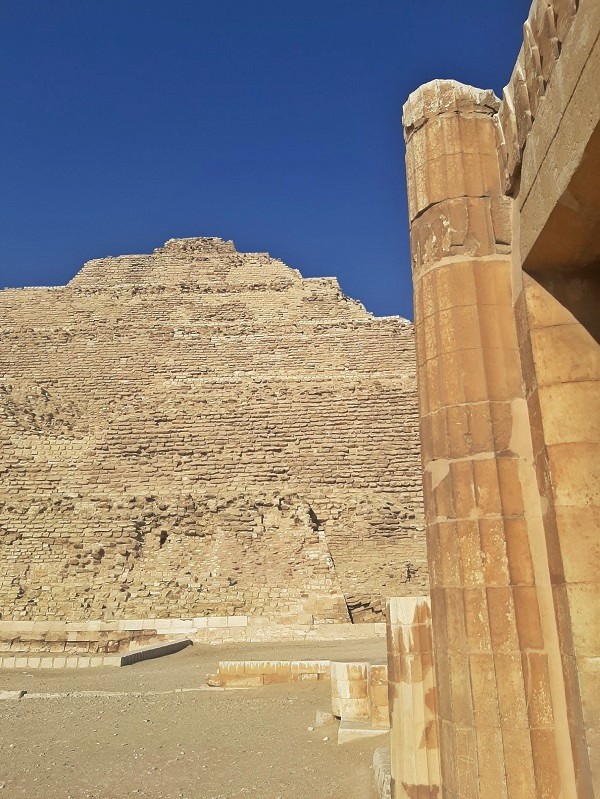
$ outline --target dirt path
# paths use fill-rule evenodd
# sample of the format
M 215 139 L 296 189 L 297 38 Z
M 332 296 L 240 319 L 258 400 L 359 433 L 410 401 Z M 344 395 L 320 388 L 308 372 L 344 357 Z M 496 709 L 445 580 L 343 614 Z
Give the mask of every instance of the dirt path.
M 245 691 L 203 691 L 204 677 L 222 659 L 369 659 L 383 663 L 383 641 L 361 642 L 193 647 L 173 656 L 120 669 L 94 669 L 75 671 L 0 672 L 0 689 L 26 689 L 29 696 L 19 701 L 0 702 L 0 795 L 17 799 L 123 799 L 133 797 L 156 799 L 359 799 L 373 796 L 371 763 L 372 749 L 386 741 L 382 737 L 363 743 L 337 746 L 335 724 L 313 729 L 316 710 L 329 710 L 329 687 L 327 683 L 277 685 Z M 56 694 L 45 698 L 35 694 Z

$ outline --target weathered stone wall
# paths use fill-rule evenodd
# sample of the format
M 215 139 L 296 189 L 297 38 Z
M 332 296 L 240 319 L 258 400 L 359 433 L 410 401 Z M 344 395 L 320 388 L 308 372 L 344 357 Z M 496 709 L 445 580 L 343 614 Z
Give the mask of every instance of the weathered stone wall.
M 446 799 L 519 799 L 523 797 L 587 799 L 600 793 L 598 685 L 600 584 L 597 566 L 600 511 L 599 430 L 600 331 L 598 323 L 600 240 L 600 4 L 594 0 L 534 0 L 524 28 L 524 44 L 501 104 L 492 93 L 446 80 L 433 81 L 412 93 L 404 109 L 426 516 L 431 584 L 432 623 L 439 716 L 441 792 Z M 392 733 L 392 764 L 399 753 Z
M 519 192 L 523 156 L 534 121 L 549 104 L 543 102 L 556 66 L 560 72 L 564 71 L 565 59 L 558 60 L 582 0 L 534 0 L 530 7 L 529 15 L 523 26 L 523 42 L 508 85 L 504 89 L 498 117 L 504 140 L 501 150 L 506 194 L 513 195 Z M 594 39 L 596 31 L 593 25 L 586 25 L 583 31 L 576 31 L 581 45 L 581 56 L 584 60 L 590 52 L 581 39 L 582 33 Z M 562 94 L 563 107 L 550 109 L 555 117 L 562 115 L 567 94 Z M 570 53 L 569 62 L 577 61 L 576 53 Z M 592 8 L 593 1 L 583 0 L 584 5 Z M 530 150 L 536 147 L 535 137 L 530 143 Z M 562 81 L 562 74 L 553 82 Z
M 373 620 L 384 608 L 384 596 L 423 592 L 427 582 L 423 535 L 412 324 L 400 318 L 374 318 L 359 304 L 345 297 L 334 279 L 308 279 L 266 254 L 237 254 L 232 243 L 216 239 L 172 240 L 153 254 L 90 261 L 66 287 L 0 291 L 0 610 L 4 619 L 58 619 L 263 615 L 302 621 Z M 409 582 L 397 562 L 410 562 L 418 569 Z

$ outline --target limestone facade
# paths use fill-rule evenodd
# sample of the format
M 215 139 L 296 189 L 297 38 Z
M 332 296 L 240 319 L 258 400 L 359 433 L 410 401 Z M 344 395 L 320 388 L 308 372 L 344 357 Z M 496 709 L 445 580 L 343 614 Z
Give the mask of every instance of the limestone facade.
M 448 81 L 434 81 L 413 92 L 404 108 L 422 446 L 442 792 L 444 799 L 592 798 L 599 791 L 599 579 L 600 355 L 598 319 L 600 239 L 600 4 L 592 0 L 535 0 L 524 28 L 524 44 L 502 102 L 490 92 Z
M 152 254 L 89 261 L 67 286 L 0 291 L 0 611 L 2 619 L 70 621 L 248 615 L 301 624 L 381 620 L 387 595 L 422 593 L 427 586 L 420 477 L 413 327 L 400 317 L 376 318 L 344 295 L 334 279 L 303 279 L 299 272 L 264 254 L 238 254 L 231 242 L 209 238 L 172 240 Z M 412 567 L 397 571 L 397 560 Z

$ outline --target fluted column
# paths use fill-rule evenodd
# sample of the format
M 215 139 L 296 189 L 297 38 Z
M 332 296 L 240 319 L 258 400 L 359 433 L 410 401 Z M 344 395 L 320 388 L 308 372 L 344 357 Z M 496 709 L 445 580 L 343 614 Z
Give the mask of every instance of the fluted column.
M 440 741 L 441 780 L 444 799 L 523 799 L 527 797 L 558 797 L 560 792 L 553 727 L 553 714 L 545 636 L 541 623 L 523 494 L 527 492 L 539 503 L 531 457 L 531 441 L 512 303 L 511 266 L 511 199 L 503 195 L 499 153 L 502 147 L 496 116 L 498 102 L 493 93 L 449 81 L 433 81 L 411 95 L 404 109 L 416 333 L 421 436 Z

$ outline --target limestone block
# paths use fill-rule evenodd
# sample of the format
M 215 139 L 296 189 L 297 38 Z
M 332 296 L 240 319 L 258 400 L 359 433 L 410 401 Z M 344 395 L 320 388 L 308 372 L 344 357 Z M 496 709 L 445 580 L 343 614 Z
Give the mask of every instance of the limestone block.
M 543 110 L 545 114 L 547 103 L 539 104 L 545 98 L 548 85 L 556 82 L 555 69 L 562 69 L 566 62 L 576 62 L 579 56 L 586 56 L 588 49 L 585 39 L 591 31 L 589 25 L 584 25 L 575 45 L 567 46 L 568 58 L 559 58 L 579 5 L 575 0 L 537 0 L 532 5 L 523 29 L 523 44 L 508 85 L 505 89 L 498 115 L 506 147 L 507 191 L 512 194 L 520 174 L 521 162 L 534 117 Z M 553 136 L 553 131 L 543 124 L 536 126 L 543 136 Z M 593 3 L 584 9 L 583 16 L 594 12 Z M 563 99 L 570 97 L 570 92 L 561 92 Z
M 369 680 L 368 691 L 371 717 L 370 718 L 371 724 L 374 728 L 389 729 L 390 724 L 389 720 L 388 685 L 387 665 L 370 665 L 369 670 Z
M 332 712 L 334 716 L 347 721 L 370 721 L 371 711 L 369 697 L 369 667 L 367 663 L 332 662 L 330 676 L 331 684 Z
M 428 598 L 406 598 L 388 600 L 388 664 L 391 730 L 390 737 L 392 798 L 397 799 L 414 795 L 435 796 L 440 784 L 435 677 L 433 668 L 430 607 Z
M 15 701 L 21 699 L 27 692 L 24 690 L 16 690 L 12 691 L 6 690 L 0 690 L 0 700 L 8 700 Z
M 413 268 L 417 273 L 435 264 L 443 258 L 460 255 L 477 256 L 509 252 L 511 239 L 510 222 L 510 199 L 506 197 L 484 198 L 462 197 L 441 200 L 433 207 L 427 209 L 416 219 L 411 227 L 411 250 L 413 261 Z
M 386 730 L 372 726 L 369 722 L 354 720 L 348 720 L 342 719 L 339 724 L 338 731 L 337 741 L 339 745 L 365 739 L 377 737 L 386 734 Z
M 246 687 L 296 681 L 316 681 L 322 677 L 329 677 L 330 661 L 221 661 L 219 665 L 217 675 L 207 675 L 208 684 L 215 687 Z
M 565 38 L 577 9 L 577 0 L 553 0 L 552 5 L 554 10 L 556 21 L 556 30 L 558 38 L 562 42 Z
M 373 767 L 377 792 L 379 799 L 391 799 L 391 772 L 390 755 L 389 746 L 376 748 L 373 753 Z

